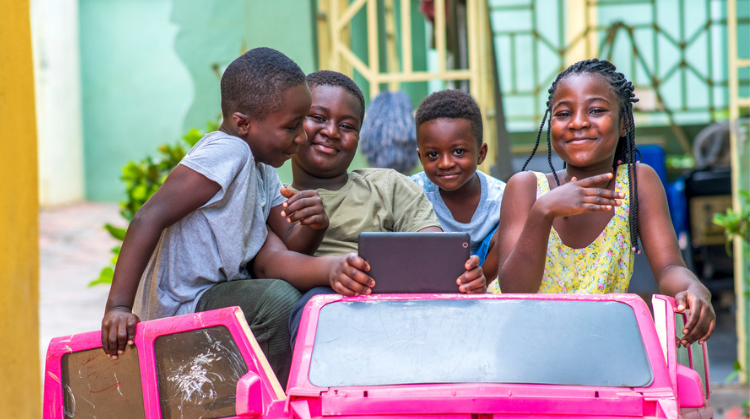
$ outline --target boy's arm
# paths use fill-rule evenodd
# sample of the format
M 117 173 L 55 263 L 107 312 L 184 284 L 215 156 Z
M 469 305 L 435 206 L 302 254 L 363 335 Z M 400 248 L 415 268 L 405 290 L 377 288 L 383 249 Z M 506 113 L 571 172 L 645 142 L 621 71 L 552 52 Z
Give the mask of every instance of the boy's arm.
M 499 229 L 496 229 L 491 240 L 490 244 L 488 248 L 488 252 L 482 267 L 484 274 L 488 282 L 490 282 L 497 278 L 498 272 L 498 262 L 499 254 L 497 244 L 499 237 Z
M 689 315 L 683 331 L 685 335 L 681 342 L 686 346 L 698 340 L 704 341 L 710 337 L 715 325 L 715 314 L 711 302 L 711 294 L 694 274 L 684 264 L 669 214 L 665 193 L 661 181 L 655 171 L 647 165 L 639 164 L 637 168 L 638 180 L 638 230 L 643 247 L 661 293 L 675 297 L 678 313 L 690 308 Z
M 258 278 L 278 278 L 286 281 L 301 290 L 307 290 L 317 286 L 329 286 L 338 293 L 349 296 L 371 294 L 375 281 L 365 273 L 371 268 L 363 259 L 353 253 L 338 257 L 333 256 L 313 257 L 288 250 L 279 237 L 269 229 L 266 241 L 254 260 L 253 265 L 254 276 Z
M 295 192 L 287 188 L 281 188 L 281 194 L 288 199 L 283 203 L 272 208 L 268 218 L 268 224 L 277 236 L 283 239 L 283 243 L 290 250 L 304 254 L 311 255 L 316 252 L 324 237 L 329 225 L 329 220 L 320 197 L 315 189 Z
M 128 228 L 116 266 L 102 324 L 102 340 L 103 348 L 107 355 L 115 358 L 125 350 L 126 344 L 132 344 L 136 323 L 140 320 L 131 311 L 140 279 L 164 229 L 172 225 L 209 201 L 220 189 L 220 185 L 191 169 L 179 164 L 168 176 L 163 184 L 135 215 Z

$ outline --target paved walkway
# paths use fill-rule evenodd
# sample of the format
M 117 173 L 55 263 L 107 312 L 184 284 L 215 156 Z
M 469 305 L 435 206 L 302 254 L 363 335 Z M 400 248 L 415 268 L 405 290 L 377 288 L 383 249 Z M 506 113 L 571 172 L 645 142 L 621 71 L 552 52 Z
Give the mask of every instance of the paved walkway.
M 107 221 L 116 225 L 124 225 L 117 204 L 101 204 L 85 203 L 40 212 L 40 339 L 42 359 L 44 359 L 49 341 L 54 337 L 95 330 L 99 329 L 108 293 L 110 287 L 100 285 L 88 288 L 88 283 L 98 276 L 100 270 L 108 263 L 111 256 L 110 249 L 117 244 L 102 227 Z
M 40 256 L 41 260 L 40 283 L 40 350 L 43 369 L 47 346 L 53 337 L 96 330 L 100 327 L 109 287 L 100 285 L 88 288 L 88 283 L 98 276 L 100 270 L 110 262 L 110 249 L 118 243 L 101 227 L 107 222 L 124 227 L 117 204 L 84 203 L 40 212 Z M 732 366 L 736 357 L 736 341 L 733 316 L 728 313 L 720 312 L 715 333 L 708 343 L 711 371 L 711 380 L 714 384 L 713 403 L 719 419 L 731 407 L 750 397 L 749 389 L 724 384 L 724 380 L 732 371 Z

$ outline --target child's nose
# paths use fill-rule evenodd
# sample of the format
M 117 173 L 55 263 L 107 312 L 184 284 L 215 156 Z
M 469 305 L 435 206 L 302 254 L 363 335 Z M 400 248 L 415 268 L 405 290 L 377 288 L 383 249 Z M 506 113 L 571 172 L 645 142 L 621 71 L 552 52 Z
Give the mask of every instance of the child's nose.
M 300 135 L 296 136 L 294 140 L 295 143 L 299 145 L 306 143 L 308 139 L 306 132 L 304 129 L 302 129 Z
M 449 168 L 453 166 L 454 164 L 453 159 L 452 159 L 447 155 L 442 155 L 438 160 L 439 169 L 440 168 Z
M 585 112 L 576 112 L 573 116 L 571 123 L 571 128 L 575 129 L 579 129 L 586 128 L 590 126 L 590 122 L 588 118 L 588 114 Z
M 338 126 L 335 121 L 330 120 L 328 121 L 327 121 L 322 130 L 321 130 L 323 134 L 330 138 L 337 138 L 339 137 L 339 133 Z

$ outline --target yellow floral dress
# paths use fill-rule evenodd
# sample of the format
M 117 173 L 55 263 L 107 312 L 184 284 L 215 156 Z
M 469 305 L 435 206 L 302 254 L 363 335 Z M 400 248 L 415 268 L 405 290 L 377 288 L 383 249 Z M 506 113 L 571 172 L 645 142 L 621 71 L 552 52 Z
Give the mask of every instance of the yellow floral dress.
M 573 293 L 590 294 L 619 293 L 626 292 L 633 272 L 634 253 L 631 249 L 629 218 L 630 198 L 627 165 L 619 165 L 615 180 L 615 191 L 623 193 L 622 206 L 615 206 L 615 214 L 598 237 L 587 248 L 575 249 L 564 245 L 553 226 L 550 233 L 543 277 L 539 293 Z M 534 172 L 537 178 L 537 199 L 550 190 L 546 174 Z

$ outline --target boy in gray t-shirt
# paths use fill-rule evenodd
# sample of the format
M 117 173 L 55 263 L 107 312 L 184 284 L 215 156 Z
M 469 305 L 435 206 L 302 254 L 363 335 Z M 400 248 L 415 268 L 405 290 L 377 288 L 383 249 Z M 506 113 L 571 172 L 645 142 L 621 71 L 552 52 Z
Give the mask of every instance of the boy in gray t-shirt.
M 274 168 L 282 165 L 307 140 L 302 123 L 310 108 L 311 96 L 302 71 L 294 62 L 280 52 L 267 48 L 257 48 L 246 53 L 228 66 L 221 80 L 223 121 L 220 130 L 202 138 L 167 178 L 161 187 L 137 213 L 129 226 L 117 264 L 102 324 L 102 344 L 107 355 L 116 358 L 133 342 L 136 322 L 236 305 L 243 309 L 249 325 L 281 383 L 286 383 L 291 360 L 287 322 L 291 308 L 301 295 L 294 286 L 304 288 L 346 280 L 348 266 L 365 267 L 364 261 L 356 257 L 316 258 L 287 250 L 311 253 L 315 251 L 328 226 L 328 218 L 315 191 L 296 193 L 283 189 Z M 269 269 L 259 252 L 269 236 L 284 238 L 274 242 L 273 261 L 286 266 L 297 260 L 304 262 L 304 272 L 292 267 L 282 270 Z M 280 279 L 257 279 L 267 274 Z M 372 281 L 364 274 L 357 281 Z

